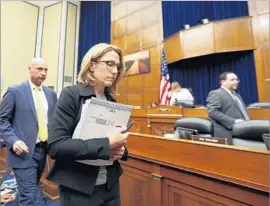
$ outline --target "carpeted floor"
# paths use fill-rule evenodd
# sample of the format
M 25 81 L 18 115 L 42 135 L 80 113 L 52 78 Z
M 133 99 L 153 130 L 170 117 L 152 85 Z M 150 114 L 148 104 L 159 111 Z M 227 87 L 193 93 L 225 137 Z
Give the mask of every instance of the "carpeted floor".
M 35 206 L 60 206 L 60 204 L 58 203 L 49 202 L 46 204 L 38 204 Z M 16 202 L 11 202 L 13 203 L 9 203 L 4 206 L 17 206 Z

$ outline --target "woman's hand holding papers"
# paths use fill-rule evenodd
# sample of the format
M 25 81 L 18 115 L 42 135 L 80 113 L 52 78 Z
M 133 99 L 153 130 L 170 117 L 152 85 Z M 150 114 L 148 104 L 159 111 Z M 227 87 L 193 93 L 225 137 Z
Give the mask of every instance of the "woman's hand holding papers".
M 125 147 L 123 145 L 122 147 L 114 148 L 116 149 L 111 149 L 110 159 L 116 160 L 121 159 L 125 151 Z
M 111 159 L 116 160 L 120 159 L 123 156 L 125 149 L 124 147 L 126 143 L 128 134 L 127 133 L 123 133 L 126 129 L 127 128 L 122 128 L 121 130 L 113 135 L 109 138 L 110 148 L 110 155 Z

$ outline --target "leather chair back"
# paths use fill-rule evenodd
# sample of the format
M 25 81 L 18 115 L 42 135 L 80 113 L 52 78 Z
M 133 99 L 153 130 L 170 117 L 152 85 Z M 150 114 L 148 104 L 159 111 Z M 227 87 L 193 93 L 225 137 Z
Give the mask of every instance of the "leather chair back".
M 186 117 L 188 118 L 182 118 L 175 121 L 174 125 L 174 129 L 178 128 L 176 127 L 181 127 L 190 129 L 194 129 L 198 130 L 199 134 L 208 134 L 212 136 L 213 135 L 212 122 L 209 120 L 202 118 L 190 117 Z
M 234 125 L 232 131 L 233 141 L 233 145 L 249 147 L 251 148 L 266 149 L 266 146 L 263 140 L 262 135 L 268 133 L 269 133 L 269 121 L 267 120 L 248 120 L 250 121 L 241 122 Z

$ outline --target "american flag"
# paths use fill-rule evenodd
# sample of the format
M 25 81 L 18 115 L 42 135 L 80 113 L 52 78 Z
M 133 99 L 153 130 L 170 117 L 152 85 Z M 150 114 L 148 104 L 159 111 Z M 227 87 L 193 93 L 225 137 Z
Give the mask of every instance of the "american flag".
M 162 54 L 161 72 L 160 81 L 160 87 L 159 104 L 162 105 L 168 105 L 170 104 L 171 94 L 171 87 L 169 75 L 168 70 L 167 62 L 165 54 L 163 49 Z

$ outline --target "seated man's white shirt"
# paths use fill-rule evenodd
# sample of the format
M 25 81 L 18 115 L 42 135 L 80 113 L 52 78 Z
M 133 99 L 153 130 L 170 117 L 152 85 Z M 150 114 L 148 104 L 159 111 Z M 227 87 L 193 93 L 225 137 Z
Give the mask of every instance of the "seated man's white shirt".
M 172 93 L 170 104 L 171 105 L 173 105 L 175 101 L 175 100 L 180 101 L 187 101 L 191 102 L 192 101 L 193 103 L 194 99 L 193 96 L 191 94 L 188 89 L 184 88 L 182 88 L 180 92 L 178 92 Z

